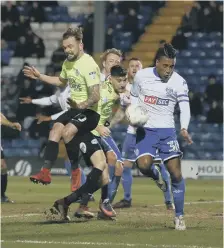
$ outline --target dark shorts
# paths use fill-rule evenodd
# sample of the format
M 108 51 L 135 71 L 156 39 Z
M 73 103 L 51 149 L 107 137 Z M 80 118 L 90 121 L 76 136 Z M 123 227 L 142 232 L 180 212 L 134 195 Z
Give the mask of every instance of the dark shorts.
M 78 162 L 79 160 L 83 158 L 85 161 L 87 166 L 92 166 L 92 164 L 90 162 L 90 157 L 97 151 L 102 149 L 98 141 L 94 135 L 90 132 L 87 132 L 87 133 L 80 135 L 82 134 L 77 134 L 74 141 L 73 150 L 73 155 L 76 155 L 76 160 L 74 156 L 74 160 Z M 80 155 L 81 152 L 81 157 Z
M 63 124 L 64 125 L 71 123 L 74 125 L 78 128 L 78 132 L 83 134 L 91 131 L 95 129 L 98 124 L 100 117 L 100 115 L 96 112 L 90 109 L 81 110 L 79 109 L 70 109 L 60 116 L 58 118 L 55 122 L 55 123 L 58 122 Z
M 100 147 L 103 151 L 106 157 L 106 153 L 110 151 L 114 151 L 113 150 L 110 146 L 105 140 L 100 137 L 96 136 L 94 136 L 97 140 Z M 90 167 L 91 166 L 93 166 L 91 161 L 90 158 L 92 156 L 88 156 L 91 154 L 86 154 L 82 152 L 82 156 L 81 159 L 83 159 L 86 165 Z M 91 153 L 93 154 L 96 150 L 97 152 L 96 148 L 95 151 L 94 150 L 94 149 L 91 150 L 94 151 L 94 152 Z

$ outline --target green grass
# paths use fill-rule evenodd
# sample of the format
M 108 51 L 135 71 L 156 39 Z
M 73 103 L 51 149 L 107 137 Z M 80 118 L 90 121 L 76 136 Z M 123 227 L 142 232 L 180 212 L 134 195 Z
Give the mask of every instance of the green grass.
M 187 230 L 182 232 L 173 230 L 173 213 L 168 212 L 163 204 L 163 196 L 161 192 L 152 181 L 145 178 L 135 178 L 133 188 L 133 208 L 117 211 L 117 221 L 101 221 L 94 219 L 87 221 L 80 221 L 73 218 L 71 223 L 57 224 L 55 223 L 51 224 L 47 222 L 42 214 L 44 210 L 50 207 L 55 200 L 69 193 L 69 177 L 53 177 L 53 183 L 48 186 L 36 185 L 29 182 L 28 178 L 22 177 L 9 177 L 8 195 L 11 199 L 15 200 L 15 204 L 2 204 L 2 241 L 3 239 L 2 248 L 40 248 L 45 247 L 49 248 L 58 247 L 107 247 L 111 248 L 116 247 L 128 247 L 128 244 L 133 244 L 133 247 L 157 247 L 172 248 L 183 247 L 187 248 L 210 247 L 223 247 L 222 242 L 222 235 L 223 207 L 222 203 L 205 203 L 205 201 L 222 201 L 222 180 L 187 180 L 186 202 L 197 202 L 198 204 L 185 205 L 185 217 Z M 92 211 L 97 212 L 99 198 L 100 198 L 99 192 L 95 194 L 96 202 L 90 204 Z M 19 243 L 25 240 L 36 241 L 51 241 L 55 243 Z M 70 217 L 79 205 L 75 204 L 71 206 Z M 121 187 L 115 201 L 122 199 L 122 189 Z M 35 213 L 40 215 L 30 216 L 25 214 Z

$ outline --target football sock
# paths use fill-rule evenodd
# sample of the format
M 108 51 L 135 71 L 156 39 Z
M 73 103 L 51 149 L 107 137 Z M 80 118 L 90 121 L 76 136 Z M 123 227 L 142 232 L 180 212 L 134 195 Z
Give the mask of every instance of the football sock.
M 104 185 L 101 190 L 101 198 L 102 202 L 106 199 L 108 199 L 108 184 L 106 185 Z
M 111 186 L 112 188 L 112 182 L 115 175 L 115 166 L 111 165 L 108 165 L 109 173 L 109 179 L 110 181 L 108 185 L 108 196 L 112 195 L 111 194 L 110 192 L 112 191 Z
M 5 193 L 7 188 L 8 176 L 6 172 L 5 174 L 1 174 L 1 197 L 5 197 Z
M 115 166 L 113 165 L 108 165 L 109 171 L 109 177 L 112 182 L 112 180 L 115 174 Z
M 173 179 L 171 179 L 172 189 L 173 197 L 175 208 L 176 217 L 180 217 L 179 216 L 184 214 L 184 206 L 185 188 L 185 181 L 182 177 L 181 181 L 178 182 L 177 180 Z
M 73 137 L 73 139 L 71 141 L 66 144 L 65 145 L 68 156 L 69 159 L 71 164 L 71 168 L 72 170 L 76 170 L 79 166 L 79 146 L 77 146 L 76 137 Z
M 86 183 L 83 185 L 78 189 L 76 191 L 64 198 L 65 204 L 69 206 L 72 203 L 78 200 L 79 197 L 83 194 L 92 194 L 96 191 L 102 186 L 99 185 L 100 177 L 102 176 L 102 172 L 100 169 L 94 168 L 93 168 L 89 175 L 87 177 Z
M 49 171 L 52 167 L 57 158 L 59 149 L 59 145 L 58 142 L 56 142 L 49 140 L 46 146 L 44 157 L 44 159 L 45 159 L 43 168 L 49 169 Z
M 91 196 L 91 195 L 87 193 L 83 193 L 81 196 L 81 201 L 80 205 L 82 205 L 87 206 L 90 198 Z
M 84 169 L 83 168 L 79 168 L 81 169 L 81 185 L 85 184 L 86 180 L 86 176 L 84 172 Z
M 151 167 L 151 178 L 155 180 L 158 180 L 159 178 L 159 173 L 157 169 L 156 170 L 154 163 Z
M 111 182 L 110 183 L 109 198 L 111 203 L 112 203 L 116 195 L 117 191 L 121 178 L 121 176 L 114 176 Z
M 71 164 L 69 160 L 65 160 L 64 163 L 64 165 L 67 171 L 67 175 L 70 176 L 71 176 Z
M 167 191 L 165 192 L 163 192 L 165 200 L 165 202 L 173 202 L 172 198 L 171 189 L 171 184 L 169 174 L 164 164 L 162 164 L 160 165 L 162 177 L 163 179 L 167 184 Z
M 132 198 L 132 186 L 133 180 L 132 173 L 132 169 L 128 167 L 124 167 L 124 168 L 122 176 L 122 183 L 124 191 L 124 199 L 128 201 L 130 201 Z
M 74 170 L 73 169 L 71 173 L 72 173 L 71 177 L 72 187 L 72 191 L 76 191 L 79 187 L 80 189 L 81 183 L 81 170 L 82 169 L 78 168 Z

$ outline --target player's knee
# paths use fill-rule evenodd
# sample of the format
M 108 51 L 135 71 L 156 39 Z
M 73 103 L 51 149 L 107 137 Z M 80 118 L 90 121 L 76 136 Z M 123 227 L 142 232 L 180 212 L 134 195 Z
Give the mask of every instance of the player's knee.
M 102 177 L 102 186 L 109 184 L 110 181 L 108 171 L 107 173 L 103 172 Z
M 108 153 L 107 151 L 106 157 L 107 159 L 107 163 L 110 165 L 115 165 L 117 161 L 117 157 L 115 153 L 116 152 L 110 151 Z
M 170 174 L 171 182 L 174 183 L 179 183 L 182 179 L 182 175 L 181 171 L 176 171 L 174 172 L 169 172 Z
M 122 176 L 123 170 L 123 163 L 119 161 L 118 160 L 115 166 L 115 176 Z
M 96 164 L 94 164 L 94 168 L 96 168 L 102 171 L 106 168 L 107 164 L 106 161 L 102 161 Z
M 137 160 L 137 164 L 139 168 L 140 169 L 144 171 L 147 170 L 149 170 L 153 162 L 151 158 L 148 156 L 146 157 L 141 157 Z
M 59 142 L 62 136 L 62 132 L 64 127 L 65 126 L 59 123 L 55 123 L 51 131 L 50 132 L 49 136 L 49 140 L 57 142 Z
M 65 143 L 66 144 L 70 142 L 74 137 L 77 134 L 78 130 L 76 126 L 71 123 L 68 123 L 65 127 L 62 132 L 62 136 Z

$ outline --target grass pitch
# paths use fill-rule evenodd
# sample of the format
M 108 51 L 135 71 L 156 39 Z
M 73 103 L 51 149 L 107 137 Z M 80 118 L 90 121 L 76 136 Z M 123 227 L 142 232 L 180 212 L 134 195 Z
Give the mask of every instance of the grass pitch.
M 133 207 L 129 209 L 117 210 L 117 221 L 105 221 L 94 219 L 87 221 L 82 221 L 73 218 L 71 223 L 60 224 L 47 222 L 42 214 L 47 208 L 51 207 L 54 201 L 69 193 L 70 187 L 68 177 L 53 177 L 52 185 L 46 186 L 32 184 L 27 177 L 10 177 L 7 194 L 11 199 L 15 200 L 15 204 L 2 204 L 2 226 L 1 247 L 4 248 L 57 248 L 78 247 L 83 248 L 101 247 L 112 248 L 127 247 L 176 248 L 210 248 L 223 247 L 223 225 L 222 180 L 187 180 L 187 186 L 185 212 L 185 219 L 187 227 L 187 231 L 175 231 L 173 223 L 173 213 L 168 212 L 165 208 L 163 201 L 164 201 L 162 192 L 155 186 L 154 182 L 146 178 L 135 178 L 133 188 Z M 100 196 L 99 191 L 95 195 L 96 202 L 90 204 L 92 210 L 97 213 Z M 123 191 L 121 185 L 115 201 L 116 202 L 122 198 Z M 79 205 L 75 204 L 71 206 L 70 217 Z

